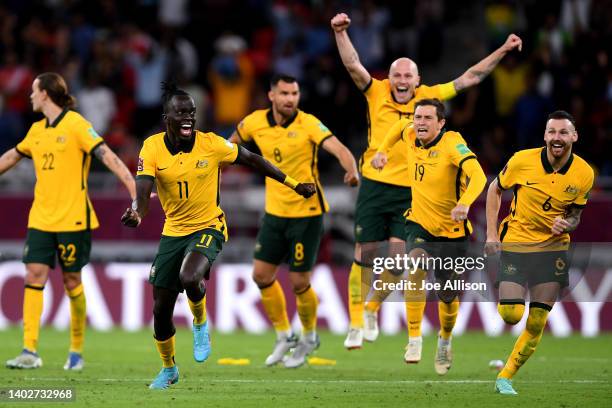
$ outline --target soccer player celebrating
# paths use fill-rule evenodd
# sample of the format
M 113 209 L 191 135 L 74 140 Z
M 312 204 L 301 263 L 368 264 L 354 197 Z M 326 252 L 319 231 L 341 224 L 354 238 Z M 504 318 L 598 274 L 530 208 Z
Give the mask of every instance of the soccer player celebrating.
M 34 199 L 29 215 L 27 235 L 23 257 L 26 269 L 23 311 L 24 336 L 22 354 L 6 362 L 8 368 L 37 368 L 42 366 L 42 360 L 37 351 L 40 321 L 43 307 L 43 291 L 51 268 L 55 267 L 56 253 L 63 272 L 64 287 L 69 298 L 71 315 L 69 356 L 64 366 L 65 370 L 81 370 L 85 364 L 82 355 L 86 322 L 86 303 L 80 271 L 89 261 L 91 245 L 91 231 L 100 225 L 89 199 L 87 182 L 92 154 L 102 161 L 126 186 L 132 198 L 136 197 L 134 179 L 125 165 L 108 147 L 86 119 L 73 110 L 76 100 L 69 94 L 65 80 L 58 73 L 44 73 L 37 76 L 32 85 L 31 103 L 35 112 L 41 112 L 45 118 L 33 124 L 23 140 L 0 157 L 0 175 L 12 168 L 24 157 L 32 159 L 36 176 Z
M 473 152 L 468 148 L 464 139 L 458 132 L 444 130 L 445 118 L 444 106 L 438 99 L 423 99 L 415 103 L 413 125 L 406 120 L 402 120 L 393 125 L 372 161 L 372 168 L 384 168 L 388 161 L 387 152 L 403 137 L 407 142 L 410 150 L 408 167 L 414 171 L 411 176 L 412 194 L 412 208 L 406 212 L 406 239 L 411 247 L 409 256 L 414 258 L 426 256 L 447 257 L 465 257 L 467 247 L 467 240 L 472 231 L 468 216 L 469 207 L 481 193 L 486 184 L 486 177 Z M 434 364 L 435 371 L 441 375 L 447 374 L 452 362 L 451 335 L 458 314 L 459 304 L 457 293 L 452 290 L 438 290 L 437 294 L 439 298 L 438 307 L 441 328 L 439 334 Z M 436 279 L 442 283 L 455 278 L 457 274 L 452 270 L 441 270 L 435 269 Z M 404 359 L 409 363 L 418 363 L 421 353 L 416 360 L 411 353 L 407 352 Z M 416 271 L 422 275 L 424 271 Z
M 371 260 L 366 259 L 386 240 L 391 244 L 391 255 L 405 247 L 403 214 L 410 206 L 411 196 L 410 185 L 410 169 L 406 166 L 408 147 L 406 141 L 399 141 L 389 153 L 389 164 L 381 171 L 372 168 L 370 163 L 390 127 L 401 118 L 412 120 L 415 104 L 419 99 L 434 98 L 445 100 L 454 97 L 458 92 L 481 82 L 509 51 L 522 47 L 522 40 L 514 34 L 510 35 L 503 45 L 452 82 L 433 86 L 420 85 L 420 79 L 417 65 L 409 58 L 399 58 L 390 65 L 388 79 L 381 81 L 373 78 L 361 63 L 346 31 L 351 22 L 347 14 L 341 13 L 332 18 L 331 23 L 339 53 L 343 63 L 357 87 L 364 93 L 368 103 L 368 146 L 360 161 L 361 165 L 362 180 L 356 205 L 355 222 L 355 257 L 349 277 L 349 303 L 350 329 L 344 344 L 347 349 L 361 348 L 363 339 L 374 341 L 378 335 L 377 312 L 380 302 L 370 302 L 366 309 L 364 327 L 364 308 L 363 299 L 367 295 L 361 293 L 362 279 L 366 284 L 371 274 Z M 406 302 L 409 337 L 413 340 L 409 345 L 415 355 L 420 354 L 421 325 L 425 302 Z
M 271 108 L 254 112 L 242 119 L 229 141 L 238 143 L 254 141 L 265 157 L 287 173 L 299 175 L 317 186 L 317 195 L 307 200 L 299 199 L 285 186 L 266 180 L 266 207 L 262 226 L 258 234 L 255 250 L 253 279 L 260 289 L 264 308 L 276 331 L 277 339 L 273 351 L 266 359 L 266 366 L 278 364 L 292 347 L 296 349 L 284 361 L 285 366 L 291 368 L 298 367 L 305 363 L 305 357 L 318 347 L 319 340 L 316 334 L 317 297 L 310 284 L 311 271 L 317 256 L 323 225 L 323 213 L 329 209 L 318 180 L 317 159 L 318 148 L 321 147 L 335 156 L 345 171 L 344 182 L 352 187 L 358 185 L 358 172 L 355 160 L 349 150 L 315 117 L 298 109 L 300 94 L 299 85 L 295 78 L 285 75 L 275 75 L 271 81 L 268 96 L 271 102 Z M 292 335 L 286 309 L 285 297 L 276 276 L 278 267 L 286 258 L 289 265 L 289 279 L 297 300 L 298 315 L 302 324 L 302 334 L 299 340 Z
M 541 339 L 548 316 L 561 290 L 569 284 L 567 251 L 570 239 L 569 233 L 576 229 L 594 181 L 594 172 L 587 162 L 572 152 L 572 146 L 578 139 L 574 118 L 566 111 L 555 111 L 549 115 L 544 135 L 545 147 L 523 150 L 514 154 L 497 177 L 489 186 L 486 200 L 487 234 L 486 253 L 491 254 L 501 250 L 501 264 L 498 272 L 499 298 L 498 311 L 505 322 L 513 325 L 521 321 L 525 308 L 525 284 L 528 285 L 530 295 L 529 312 L 525 328 L 517 340 L 513 350 L 495 383 L 495 391 L 507 395 L 517 394 L 512 385 L 512 378 L 534 352 Z M 498 236 L 498 213 L 500 208 L 502 191 L 513 187 L 514 195 L 509 214 L 501 223 Z
M 137 198 L 120 219 L 128 227 L 137 227 L 148 210 L 150 195 L 155 181 L 166 219 L 158 251 L 152 266 L 149 281 L 153 285 L 155 342 L 163 364 L 161 371 L 150 385 L 150 389 L 165 389 L 179 380 L 179 372 L 174 360 L 175 350 L 175 330 L 172 320 L 174 306 L 179 292 L 186 291 L 190 308 L 193 314 L 193 355 L 197 362 L 204 362 L 210 354 L 210 341 L 206 313 L 206 291 L 205 280 L 209 279 L 210 268 L 228 237 L 225 216 L 219 205 L 220 168 L 233 163 L 249 165 L 260 173 L 288 186 L 298 194 L 306 198 L 315 194 L 315 185 L 311 183 L 298 183 L 261 157 L 214 134 L 201 132 L 195 129 L 196 106 L 192 97 L 172 84 L 164 83 L 163 88 L 164 119 L 167 131 L 146 138 L 140 154 L 136 184 Z

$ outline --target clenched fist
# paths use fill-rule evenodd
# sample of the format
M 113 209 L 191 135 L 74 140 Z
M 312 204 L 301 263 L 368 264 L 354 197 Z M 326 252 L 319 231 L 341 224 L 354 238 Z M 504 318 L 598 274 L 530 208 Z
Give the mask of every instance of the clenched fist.
M 339 13 L 334 16 L 331 20 L 331 25 L 332 29 L 336 32 L 341 32 L 346 30 L 349 26 L 351 22 L 351 21 L 347 14 L 343 13 Z

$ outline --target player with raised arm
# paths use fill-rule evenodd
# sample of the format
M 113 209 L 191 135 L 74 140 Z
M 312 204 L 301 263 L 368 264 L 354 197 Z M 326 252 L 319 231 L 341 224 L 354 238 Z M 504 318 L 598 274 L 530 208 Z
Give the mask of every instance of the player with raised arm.
M 501 250 L 501 262 L 496 281 L 499 287 L 499 314 L 507 324 L 515 325 L 520 321 L 525 311 L 526 284 L 530 295 L 529 311 L 525 328 L 517 340 L 511 354 L 496 380 L 495 391 L 507 395 L 517 394 L 512 385 L 512 378 L 534 352 L 542 337 L 549 313 L 563 288 L 569 285 L 569 265 L 567 253 L 570 241 L 570 233 L 576 229 L 594 181 L 594 172 L 587 162 L 573 152 L 573 144 L 579 140 L 574 118 L 566 111 L 555 111 L 549 115 L 544 134 L 545 147 L 517 151 L 496 178 L 489 185 L 486 202 L 487 232 L 486 254 L 492 254 Z M 513 188 L 514 195 L 508 216 L 499 225 L 498 220 L 502 191 Z
M 364 327 L 364 299 L 367 294 L 362 294 L 361 285 L 367 286 L 372 269 L 371 260 L 364 259 L 366 254 L 371 254 L 385 241 L 389 241 L 392 252 L 404 249 L 404 213 L 410 206 L 411 196 L 410 185 L 410 170 L 406 165 L 408 148 L 406 141 L 400 140 L 388 154 L 389 164 L 381 171 L 374 169 L 370 163 L 391 126 L 402 118 L 412 121 L 415 104 L 419 99 L 432 98 L 446 100 L 455 96 L 458 92 L 480 83 L 497 65 L 508 52 L 522 47 L 522 40 L 512 33 L 503 45 L 451 82 L 433 86 L 421 85 L 417 64 L 408 58 L 399 58 L 391 64 L 387 79 L 381 81 L 373 78 L 361 63 L 347 33 L 351 20 L 345 13 L 339 13 L 332 18 L 331 23 L 340 56 L 355 85 L 363 92 L 368 104 L 368 145 L 360 160 L 362 179 L 356 206 L 355 221 L 355 257 L 349 277 L 349 303 L 350 329 L 344 344 L 347 349 L 361 348 L 363 339 L 374 341 L 378 335 L 377 312 L 380 302 L 371 302 L 366 306 Z M 421 327 L 425 305 L 424 301 L 406 302 L 409 338 L 409 348 L 413 355 L 412 359 L 420 360 L 422 340 Z
M 64 366 L 65 370 L 80 370 L 84 367 L 83 349 L 86 320 L 86 300 L 81 278 L 81 270 L 89 261 L 91 246 L 91 231 L 100 225 L 88 196 L 88 178 L 92 155 L 96 157 L 122 181 L 132 198 L 136 196 L 134 179 L 125 165 L 104 142 L 87 120 L 74 110 L 76 100 L 69 94 L 65 80 L 57 73 L 47 72 L 37 76 L 32 85 L 31 101 L 34 112 L 42 112 L 45 118 L 34 123 L 23 140 L 0 157 L 0 174 L 5 173 L 25 157 L 32 160 L 36 176 L 34 199 L 29 215 L 27 236 L 23 256 L 26 269 L 23 311 L 24 336 L 22 354 L 6 362 L 6 367 L 28 369 L 42 367 L 42 360 L 38 353 L 39 329 L 43 305 L 43 292 L 50 270 L 54 268 L 57 256 L 63 272 L 64 287 L 70 300 L 70 339 L 69 356 Z
M 411 175 L 412 195 L 412 207 L 406 213 L 406 240 L 410 249 L 409 256 L 416 259 L 431 256 L 441 258 L 462 258 L 466 256 L 468 238 L 472 231 L 468 216 L 469 208 L 486 186 L 486 177 L 475 155 L 458 132 L 445 130 L 445 106 L 437 99 L 424 99 L 416 102 L 413 123 L 403 119 L 393 125 L 383 143 L 379 148 L 371 163 L 374 168 L 383 168 L 389 163 L 387 154 L 400 139 L 406 140 L 410 149 L 408 167 L 413 170 Z M 457 318 L 459 302 L 456 290 L 437 290 L 440 327 L 434 363 L 435 371 L 440 375 L 446 374 L 452 365 L 451 334 Z M 435 268 L 435 278 L 442 284 L 457 277 L 454 270 Z M 417 286 L 425 279 L 426 269 L 414 271 L 419 277 Z M 408 349 L 404 358 L 407 363 L 418 363 Z M 408 293 L 409 302 L 412 294 Z
M 255 248 L 253 279 L 260 289 L 264 308 L 275 329 L 277 338 L 273 351 L 266 359 L 266 366 L 278 364 L 292 347 L 296 349 L 284 361 L 285 367 L 294 368 L 304 364 L 306 356 L 319 346 L 316 331 L 317 309 L 317 296 L 310 284 L 312 269 L 317 256 L 323 227 L 323 214 L 329 210 L 318 178 L 317 155 L 320 147 L 335 156 L 345 171 L 344 182 L 352 187 L 358 184 L 358 172 L 355 160 L 351 153 L 325 125 L 314 116 L 298 109 L 300 94 L 299 85 L 295 78 L 285 75 L 275 75 L 271 81 L 268 96 L 272 106 L 268 109 L 258 110 L 244 117 L 229 140 L 236 143 L 254 141 L 265 158 L 275 163 L 280 169 L 317 185 L 317 195 L 307 200 L 301 200 L 285 186 L 266 180 L 266 210 Z M 302 336 L 298 339 L 292 335 L 283 291 L 276 277 L 278 267 L 285 259 L 289 265 L 289 279 L 296 298 L 298 313 L 302 326 Z
M 306 199 L 316 193 L 315 185 L 311 183 L 299 183 L 259 156 L 213 133 L 205 133 L 195 129 L 196 106 L 192 97 L 174 84 L 165 83 L 163 97 L 165 132 L 153 135 L 146 139 L 140 154 L 136 184 L 137 198 L 120 219 L 128 227 L 137 227 L 148 210 L 150 195 L 155 182 L 166 218 L 158 251 L 152 266 L 149 281 L 153 286 L 154 308 L 154 332 L 155 342 L 164 367 L 150 385 L 150 389 L 165 389 L 179 380 L 179 372 L 174 360 L 175 350 L 175 330 L 172 319 L 174 308 L 178 294 L 185 290 L 193 317 L 193 355 L 197 362 L 204 362 L 210 354 L 210 340 L 206 312 L 206 289 L 205 280 L 209 279 L 210 268 L 228 237 L 225 215 L 220 206 L 219 188 L 221 167 L 228 164 L 246 164 L 262 174 L 288 186 Z

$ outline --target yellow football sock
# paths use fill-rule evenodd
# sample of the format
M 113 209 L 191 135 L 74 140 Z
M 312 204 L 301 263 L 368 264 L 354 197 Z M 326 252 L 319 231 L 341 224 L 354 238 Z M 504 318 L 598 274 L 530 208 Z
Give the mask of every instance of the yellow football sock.
M 43 293 L 44 285 L 31 284 L 33 285 L 26 285 L 24 291 L 23 316 L 24 334 L 23 347 L 29 351 L 36 352 L 38 343 L 40 322 L 43 306 Z
M 82 353 L 86 323 L 86 300 L 83 285 L 81 282 L 78 286 L 71 290 L 65 290 L 70 299 L 71 322 L 70 325 L 70 352 Z
M 420 337 L 422 336 L 421 327 L 426 305 L 426 291 L 421 289 L 422 283 L 426 278 L 427 274 L 423 269 L 418 269 L 413 273 L 409 273 L 408 278 L 409 282 L 413 282 L 414 289 L 405 291 L 404 294 L 407 323 L 407 327 L 409 338 Z
M 525 308 L 525 303 L 523 299 L 505 299 L 499 301 L 498 308 L 498 313 L 507 324 L 514 325 L 518 323 L 522 318 Z
M 392 283 L 397 283 L 401 280 L 401 276 L 394 275 L 386 269 L 380 274 L 373 278 L 382 282 L 377 285 L 377 286 L 385 289 L 373 290 L 371 297 L 367 302 L 364 309 L 368 312 L 375 313 L 379 310 L 382 304 L 392 291 L 382 285 Z
M 317 312 L 318 300 L 316 294 L 309 284 L 306 289 L 296 294 L 296 304 L 299 317 L 302 324 L 303 333 L 307 334 L 315 331 L 317 320 Z
M 457 317 L 459 308 L 459 302 L 458 297 L 455 297 L 451 303 L 446 303 L 438 300 L 438 311 L 440 324 L 440 328 L 439 335 L 442 339 L 446 340 L 450 339 Z
M 175 335 L 170 336 L 172 337 L 162 341 L 155 339 L 156 347 L 158 351 L 163 364 L 163 368 L 169 368 L 174 366 L 175 364 L 174 358 L 175 354 Z
M 371 272 L 371 269 L 355 261 L 352 264 L 349 276 L 348 285 L 348 300 L 350 324 L 350 328 L 362 328 L 364 323 L 363 318 L 364 304 L 369 288 L 369 284 L 364 284 L 363 277 L 364 273 Z
M 499 373 L 498 378 L 504 378 L 511 379 L 534 352 L 537 346 L 540 341 L 547 321 L 547 317 L 552 307 L 543 303 L 531 302 L 529 306 L 529 313 L 525 328 L 517 340 L 513 350 L 507 361 L 503 370 Z
M 286 309 L 286 300 L 280 283 L 276 280 L 268 286 L 260 289 L 264 309 L 273 326 L 277 332 L 286 332 L 290 330 L 290 324 Z
M 205 323 L 207 318 L 206 307 L 206 294 L 203 298 L 196 302 L 192 302 L 188 297 L 189 306 L 194 317 L 193 323 L 198 325 Z

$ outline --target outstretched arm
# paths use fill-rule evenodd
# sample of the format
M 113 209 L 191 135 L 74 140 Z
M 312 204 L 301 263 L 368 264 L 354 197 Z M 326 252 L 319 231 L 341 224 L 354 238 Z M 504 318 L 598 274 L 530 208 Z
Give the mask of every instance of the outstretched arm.
M 14 147 L 4 153 L 0 158 L 0 175 L 11 169 L 13 167 L 21 160 L 22 156 Z
M 238 146 L 238 155 L 235 163 L 249 166 L 264 176 L 269 177 L 292 188 L 296 193 L 306 198 L 312 196 L 316 191 L 315 185 L 312 183 L 301 183 L 288 176 L 275 166 L 261 156 L 253 153 L 241 146 Z
M 354 157 L 347 147 L 339 141 L 338 137 L 332 136 L 324 140 L 321 146 L 327 151 L 336 157 L 345 171 L 344 183 L 352 187 L 358 186 L 359 178 L 356 161 Z
M 134 179 L 128 168 L 106 144 L 103 143 L 94 148 L 93 154 L 102 162 L 103 162 L 108 169 L 112 171 L 128 190 L 133 201 L 136 197 L 136 188 Z
M 510 34 L 503 45 L 478 63 L 470 68 L 458 78 L 453 81 L 454 87 L 457 92 L 478 84 L 489 75 L 507 53 L 515 49 L 522 50 L 522 39 L 514 34 Z
M 486 214 L 487 228 L 486 226 L 487 235 L 485 247 L 485 254 L 490 255 L 500 251 L 501 248 L 500 241 L 498 234 L 498 217 L 501 204 L 502 191 L 499 186 L 497 177 L 490 184 L 487 192 L 486 201 Z
M 126 226 L 131 227 L 137 227 L 148 211 L 150 198 L 154 182 L 152 177 L 145 176 L 141 176 L 135 181 L 136 189 L 136 198 L 133 200 L 131 208 L 127 208 L 125 212 L 121 218 L 121 222 Z
M 359 89 L 363 91 L 370 82 L 371 76 L 361 63 L 358 55 L 348 35 L 347 30 L 350 24 L 351 20 L 345 13 L 339 13 L 334 16 L 331 21 L 331 26 L 334 31 L 335 38 L 338 50 L 343 64 L 349 73 L 354 82 Z

